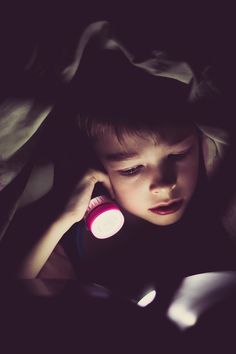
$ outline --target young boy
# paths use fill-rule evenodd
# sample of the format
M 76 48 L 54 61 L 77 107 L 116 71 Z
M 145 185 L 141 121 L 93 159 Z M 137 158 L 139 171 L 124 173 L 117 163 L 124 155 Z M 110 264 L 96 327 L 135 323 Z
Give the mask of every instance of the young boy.
M 151 78 L 146 74 L 134 72 L 130 77 L 112 83 L 112 87 L 106 82 L 100 92 L 97 86 L 93 87 L 93 94 L 87 92 L 86 98 L 79 108 L 79 128 L 85 143 L 82 150 L 96 157 L 100 164 L 100 168 L 94 168 L 93 161 L 79 181 L 72 195 L 61 214 L 50 226 L 23 262 L 18 274 L 20 278 L 33 278 L 37 277 L 54 249 L 65 233 L 69 231 L 73 225 L 77 225 L 77 246 L 83 248 L 83 257 L 91 260 L 89 276 L 100 267 L 99 272 L 93 277 L 105 284 L 117 288 L 126 287 L 139 287 L 139 283 L 158 279 L 163 282 L 170 277 L 179 277 L 197 272 L 233 267 L 232 255 L 224 231 L 215 219 L 214 207 L 208 199 L 207 187 L 208 183 L 203 156 L 203 135 L 191 118 L 191 107 L 186 100 L 186 87 L 174 80 Z M 96 183 L 102 183 L 110 195 L 120 207 L 125 217 L 125 225 L 116 236 L 108 240 L 97 241 L 83 226 L 83 219 Z

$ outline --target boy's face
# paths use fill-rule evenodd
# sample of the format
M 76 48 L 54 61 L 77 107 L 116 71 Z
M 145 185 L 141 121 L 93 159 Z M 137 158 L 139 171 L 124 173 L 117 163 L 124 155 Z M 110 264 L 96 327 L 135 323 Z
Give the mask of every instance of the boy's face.
M 98 138 L 95 145 L 95 149 L 109 176 L 117 202 L 127 211 L 135 216 L 157 225 L 169 225 L 178 221 L 182 216 L 194 192 L 197 183 L 199 166 L 199 145 L 197 132 L 193 129 L 186 131 L 179 129 L 179 131 L 173 130 L 168 133 L 168 141 L 162 138 L 154 139 L 151 135 L 139 136 L 135 134 L 126 134 L 122 137 L 122 141 L 119 141 L 115 133 L 109 131 L 102 137 Z

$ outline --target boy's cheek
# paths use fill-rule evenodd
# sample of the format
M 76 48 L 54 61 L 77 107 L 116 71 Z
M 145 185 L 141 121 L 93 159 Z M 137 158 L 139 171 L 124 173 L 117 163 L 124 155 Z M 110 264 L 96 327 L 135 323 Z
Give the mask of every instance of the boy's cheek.
M 188 174 L 184 180 L 182 182 L 183 187 L 185 190 L 186 194 L 190 197 L 194 194 L 196 187 L 198 179 L 198 169 L 194 169 L 193 168 L 192 173 Z
M 119 203 L 120 197 L 123 193 L 122 190 L 122 186 L 118 183 L 117 182 L 115 178 L 114 179 L 112 175 L 109 175 L 111 186 L 114 196 L 114 197 Z
M 122 199 L 122 195 L 125 195 L 123 194 L 128 192 L 123 191 L 122 188 L 118 188 L 120 187 L 116 184 L 111 182 L 113 192 L 116 200 L 118 201 Z
M 113 182 L 112 187 L 114 193 L 115 199 L 121 206 L 126 206 L 128 200 L 129 200 L 133 199 L 132 192 L 131 190 L 121 184 L 121 185 L 118 183 L 114 183 Z

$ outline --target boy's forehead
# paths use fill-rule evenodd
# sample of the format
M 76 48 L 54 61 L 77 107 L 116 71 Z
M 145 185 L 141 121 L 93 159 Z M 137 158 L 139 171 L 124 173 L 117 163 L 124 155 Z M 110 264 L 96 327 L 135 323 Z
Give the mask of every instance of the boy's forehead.
M 108 152 L 131 151 L 131 150 L 138 151 L 142 145 L 150 141 L 150 137 L 145 137 L 139 136 L 136 134 L 130 134 L 126 133 L 124 134 L 120 137 L 117 136 L 115 132 L 110 132 L 107 134 L 99 137 L 97 140 L 95 147 L 99 153 L 103 154 L 107 154 Z
M 103 134 L 97 137 L 95 144 L 95 148 L 99 155 L 104 156 L 108 153 L 127 151 L 131 152 L 133 151 L 138 152 L 147 147 L 151 145 L 159 145 L 163 144 L 169 146 L 176 145 L 187 139 L 190 136 L 194 135 L 194 131 L 193 127 L 169 127 L 168 129 L 164 129 L 160 134 L 160 131 L 146 132 L 133 132 L 131 131 L 122 133 L 121 136 L 118 137 L 115 131 L 110 130 Z

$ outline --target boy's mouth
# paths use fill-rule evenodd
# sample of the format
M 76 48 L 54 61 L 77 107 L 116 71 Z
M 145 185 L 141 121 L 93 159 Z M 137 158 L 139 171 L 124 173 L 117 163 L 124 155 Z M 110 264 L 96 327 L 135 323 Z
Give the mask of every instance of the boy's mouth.
M 155 207 L 148 209 L 152 212 L 156 214 L 163 215 L 171 214 L 174 213 L 180 209 L 183 203 L 183 199 L 179 199 L 177 200 L 171 201 L 167 203 L 161 203 L 159 204 Z

